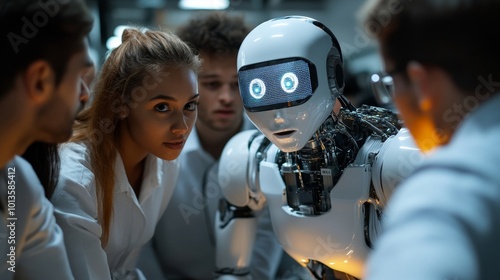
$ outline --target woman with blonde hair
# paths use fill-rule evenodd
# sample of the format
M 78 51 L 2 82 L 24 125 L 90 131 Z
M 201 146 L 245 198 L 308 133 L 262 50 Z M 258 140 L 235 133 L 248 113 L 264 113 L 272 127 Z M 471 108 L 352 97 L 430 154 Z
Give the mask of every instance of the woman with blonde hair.
M 197 73 L 200 63 L 199 59 L 184 42 L 171 32 L 134 29 L 126 29 L 122 36 L 122 44 L 111 52 L 103 65 L 95 84 L 92 103 L 79 117 L 71 142 L 60 147 L 61 169 L 57 186 L 52 198 L 58 223 L 63 230 L 70 263 L 75 279 L 144 279 L 136 264 L 140 249 L 153 235 L 156 224 L 164 211 L 171 196 L 178 174 L 178 157 L 197 117 Z

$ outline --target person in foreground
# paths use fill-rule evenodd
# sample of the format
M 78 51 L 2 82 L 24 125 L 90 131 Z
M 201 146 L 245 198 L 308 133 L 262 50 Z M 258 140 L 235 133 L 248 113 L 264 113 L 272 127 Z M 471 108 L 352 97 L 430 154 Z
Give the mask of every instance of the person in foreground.
M 58 148 L 60 143 L 51 143 L 36 141 L 29 146 L 21 156 L 31 165 L 44 189 L 45 195 L 48 199 L 50 199 L 55 189 L 59 175 L 60 163 Z M 85 99 L 90 99 L 90 91 L 89 86 L 92 82 L 95 71 L 95 64 L 91 59 L 82 76 L 82 90 L 84 93 Z M 89 100 L 86 100 L 85 104 L 81 105 L 83 106 L 89 103 Z M 84 107 L 79 108 L 84 110 Z
M 366 266 L 363 279 L 449 280 L 458 279 L 498 279 L 500 272 L 498 261 L 500 254 L 500 172 L 500 150 L 496 148 L 500 135 L 500 56 L 498 38 L 500 34 L 500 2 L 492 0 L 402 1 L 396 6 L 389 0 L 368 1 L 360 12 L 365 26 L 379 26 L 374 34 L 378 41 L 386 72 L 392 77 L 394 100 L 401 116 L 421 150 L 426 152 L 425 160 L 397 189 L 389 201 L 383 225 L 383 234 L 377 242 Z M 390 20 L 381 24 L 377 15 L 391 11 Z
M 61 230 L 56 224 L 53 214 L 53 207 L 45 197 L 43 188 L 31 166 L 18 155 L 23 153 L 32 142 L 39 141 L 57 143 L 67 140 L 72 132 L 72 124 L 77 113 L 88 98 L 88 93 L 82 85 L 82 76 L 90 60 L 87 54 L 87 46 L 85 38 L 92 28 L 93 20 L 83 1 L 70 0 L 63 3 L 46 3 L 30 0 L 3 1 L 0 6 L 0 49 L 3 65 L 9 69 L 0 76 L 0 178 L 0 213 L 2 218 L 0 224 L 0 279 L 73 279 L 67 258 Z M 44 26 L 35 27 L 34 21 L 39 19 L 45 14 Z
M 172 199 L 158 225 L 152 242 L 154 253 L 148 253 L 157 258 L 160 268 L 155 276 L 150 268 L 144 273 L 153 279 L 213 279 L 216 271 L 215 213 L 221 197 L 221 190 L 207 185 L 211 169 L 216 165 L 224 146 L 230 138 L 240 131 L 254 127 L 244 114 L 242 101 L 239 94 L 236 58 L 241 43 L 250 30 L 243 17 L 219 12 L 200 13 L 178 28 L 177 34 L 195 50 L 203 61 L 198 77 L 200 96 L 199 115 L 194 129 L 181 154 L 181 172 Z M 259 216 L 259 227 L 256 245 L 253 250 L 251 265 L 248 270 L 255 279 L 273 279 L 281 257 L 282 250 L 273 233 L 267 211 L 260 211 Z M 145 257 L 143 264 L 151 267 L 152 261 Z
M 153 235 L 155 227 L 171 196 L 178 176 L 179 167 L 177 159 L 196 120 L 198 98 L 196 74 L 200 63 L 198 58 L 185 43 L 172 33 L 165 31 L 134 29 L 126 29 L 122 36 L 122 44 L 111 51 L 102 68 L 94 86 L 92 104 L 79 115 L 74 135 L 70 143 L 60 146 L 61 170 L 56 189 L 51 199 L 54 205 L 57 222 L 63 230 L 70 264 L 76 279 L 144 279 L 143 273 L 135 267 L 142 246 L 148 242 Z

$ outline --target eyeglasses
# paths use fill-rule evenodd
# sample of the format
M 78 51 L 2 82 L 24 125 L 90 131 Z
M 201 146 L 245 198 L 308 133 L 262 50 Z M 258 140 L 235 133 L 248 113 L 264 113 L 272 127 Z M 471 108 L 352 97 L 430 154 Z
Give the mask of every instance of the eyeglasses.
M 394 81 L 392 76 L 388 74 L 376 73 L 371 75 L 370 79 L 370 83 L 375 97 L 378 103 L 382 105 L 387 105 L 392 104 L 394 91 Z

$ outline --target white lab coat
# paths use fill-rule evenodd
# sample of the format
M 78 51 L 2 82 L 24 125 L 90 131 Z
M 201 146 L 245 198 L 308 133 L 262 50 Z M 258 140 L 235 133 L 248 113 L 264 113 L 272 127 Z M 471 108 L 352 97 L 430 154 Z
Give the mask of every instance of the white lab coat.
M 127 179 L 121 158 L 118 153 L 115 166 L 114 212 L 111 224 L 108 244 L 103 249 L 100 242 L 101 227 L 97 220 L 98 210 L 95 179 L 90 165 L 87 148 L 84 144 L 68 143 L 61 148 L 61 171 L 57 188 L 51 200 L 55 206 L 57 222 L 64 231 L 66 245 L 71 266 L 76 279 L 100 280 L 111 279 L 144 279 L 142 273 L 135 267 L 141 248 L 153 235 L 156 224 L 164 211 L 171 197 L 178 174 L 179 168 L 177 160 L 171 161 L 164 161 L 152 155 L 148 155 L 144 172 L 141 192 L 138 199 Z
M 30 164 L 20 157 L 15 157 L 0 173 L 0 213 L 2 217 L 0 224 L 0 279 L 5 280 L 14 279 L 73 279 L 65 250 L 62 231 L 56 223 L 52 204 L 46 199 L 43 188 Z M 9 178 L 8 175 L 9 167 L 11 172 L 14 176 Z M 14 181 L 8 185 L 8 179 Z M 15 248 L 15 254 L 10 250 Z M 10 239 L 11 235 L 16 239 Z M 11 204 L 7 203 L 9 198 Z M 14 274 L 10 269 L 15 270 Z

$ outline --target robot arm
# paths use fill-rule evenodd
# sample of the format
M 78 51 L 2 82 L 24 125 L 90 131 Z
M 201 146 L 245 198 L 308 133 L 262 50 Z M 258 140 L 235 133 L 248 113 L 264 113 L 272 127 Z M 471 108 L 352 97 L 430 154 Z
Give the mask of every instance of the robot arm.
M 216 214 L 215 230 L 216 238 L 216 273 L 219 279 L 250 279 L 249 270 L 251 257 L 257 231 L 257 220 L 256 213 L 265 206 L 266 200 L 261 191 L 257 178 L 258 174 L 257 169 L 259 159 L 254 147 L 258 147 L 256 137 L 262 140 L 261 134 L 256 130 L 248 130 L 235 135 L 226 145 L 221 156 L 217 173 L 218 182 L 223 196 Z
M 423 160 L 423 155 L 414 142 L 407 128 L 401 128 L 397 135 L 387 140 L 382 147 L 375 158 L 372 169 L 372 182 L 377 198 L 377 203 L 381 208 L 385 208 L 390 197 L 399 183 L 411 173 Z
M 253 141 L 260 133 L 256 130 L 247 130 L 236 135 L 226 144 L 221 156 L 218 173 L 218 178 L 223 196 L 231 204 L 237 207 L 248 207 L 254 211 L 262 209 L 265 201 L 257 181 L 256 173 L 258 161 L 258 157 L 253 150 L 253 156 L 251 151 Z

